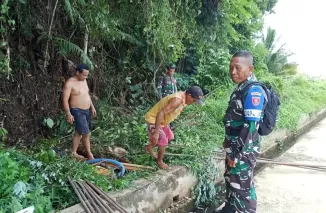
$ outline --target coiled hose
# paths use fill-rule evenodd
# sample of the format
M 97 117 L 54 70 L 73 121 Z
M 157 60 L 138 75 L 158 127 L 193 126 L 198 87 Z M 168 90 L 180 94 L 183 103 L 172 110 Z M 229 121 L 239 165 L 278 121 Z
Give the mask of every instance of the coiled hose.
M 120 171 L 117 175 L 117 177 L 121 177 L 124 176 L 126 171 L 124 165 L 118 161 L 112 159 L 102 158 L 99 158 L 90 160 L 85 161 L 89 164 L 92 164 L 100 162 L 105 162 L 110 163 L 118 167 L 119 167 Z

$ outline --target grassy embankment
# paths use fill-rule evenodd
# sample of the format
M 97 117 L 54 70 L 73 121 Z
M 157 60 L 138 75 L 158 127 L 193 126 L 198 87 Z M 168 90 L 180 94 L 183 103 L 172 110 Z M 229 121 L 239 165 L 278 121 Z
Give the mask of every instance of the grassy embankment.
M 80 178 L 92 180 L 106 191 L 122 189 L 129 186 L 132 180 L 148 175 L 148 172 L 133 172 L 121 179 L 108 179 L 101 175 L 97 175 L 93 168 L 85 164 L 76 162 L 70 159 L 57 157 L 49 150 L 54 143 L 55 147 L 67 141 L 53 139 L 48 141 L 34 152 L 23 153 L 14 149 L 0 150 L 0 178 L 2 183 L 0 189 L 0 212 L 15 212 L 31 205 L 36 205 L 36 213 L 65 208 L 77 202 L 76 197 L 67 183 L 67 176 L 69 175 L 76 179 Z M 224 136 L 222 118 L 232 88 L 220 88 L 206 97 L 205 105 L 201 107 L 195 105 L 188 107 L 176 122 L 177 128 L 175 132 L 176 139 L 173 143 L 182 146 L 169 148 L 169 152 L 195 155 L 194 159 L 166 156 L 167 163 L 189 166 L 194 173 L 198 175 L 200 181 L 195 191 L 197 198 L 197 203 L 210 203 L 217 190 L 213 183 L 218 174 L 217 170 L 210 166 L 212 161 L 204 157 L 210 154 L 212 150 L 220 146 Z M 147 155 L 142 154 L 142 146 L 147 143 L 147 136 L 146 127 L 143 120 L 144 109 L 133 114 L 117 112 L 108 109 L 104 104 L 99 104 L 99 118 L 96 122 L 97 130 L 93 132 L 92 139 L 95 153 L 99 156 L 105 156 L 105 149 L 106 145 L 122 146 L 129 151 L 129 158 L 132 163 L 155 166 L 153 159 Z M 326 82 L 318 80 L 308 80 L 302 77 L 293 77 L 285 79 L 269 75 L 260 79 L 269 83 L 280 93 L 282 103 L 280 113 L 278 128 L 295 129 L 302 114 L 314 112 L 326 106 Z M 103 113 L 108 111 L 112 113 Z

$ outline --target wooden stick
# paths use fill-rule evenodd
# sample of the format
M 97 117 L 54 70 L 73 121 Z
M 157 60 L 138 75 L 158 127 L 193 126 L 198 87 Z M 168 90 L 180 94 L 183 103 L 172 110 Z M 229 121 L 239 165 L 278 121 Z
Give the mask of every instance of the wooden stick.
M 99 161 L 101 162 L 97 162 L 89 165 L 95 166 L 100 164 L 105 163 L 105 161 Z
M 138 165 L 136 164 L 122 163 L 124 166 L 128 166 L 135 167 L 139 168 L 150 169 L 154 170 L 154 168 L 149 166 Z
M 169 156 L 173 156 L 188 157 L 195 157 L 195 155 L 183 154 L 168 153 L 166 153 L 163 155 Z

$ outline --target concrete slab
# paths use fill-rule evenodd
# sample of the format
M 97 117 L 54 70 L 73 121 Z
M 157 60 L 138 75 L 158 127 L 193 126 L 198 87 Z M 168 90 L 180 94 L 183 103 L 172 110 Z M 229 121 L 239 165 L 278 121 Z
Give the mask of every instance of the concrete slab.
M 134 181 L 132 187 L 119 192 L 112 192 L 107 195 L 111 196 L 114 199 L 121 205 L 126 208 L 127 211 L 131 213 L 154 213 L 159 212 L 160 209 L 165 209 L 172 205 L 173 203 L 185 197 L 191 196 L 192 188 L 197 185 L 197 179 L 187 168 L 180 166 L 174 166 L 166 170 L 159 170 L 153 176 L 148 179 L 142 179 Z M 61 211 L 61 213 L 86 213 L 80 203 L 75 205 Z
M 326 196 L 324 196 L 326 189 L 326 172 L 283 166 L 271 166 L 266 168 L 260 173 L 255 178 L 258 200 L 258 206 L 257 213 L 326 213 Z M 300 137 L 296 144 L 277 159 L 289 162 L 300 162 L 312 164 L 322 164 L 326 165 L 326 156 L 325 152 L 326 148 L 325 138 L 326 128 L 326 119 L 324 119 L 311 130 L 307 133 Z

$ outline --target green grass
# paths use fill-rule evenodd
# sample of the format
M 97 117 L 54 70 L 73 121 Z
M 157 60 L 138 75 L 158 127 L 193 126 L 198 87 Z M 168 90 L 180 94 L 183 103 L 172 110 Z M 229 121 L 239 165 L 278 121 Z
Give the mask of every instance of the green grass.
M 326 103 L 326 81 L 307 81 L 302 78 L 297 78 L 295 79 L 290 79 L 289 81 L 285 81 L 285 88 L 288 88 L 283 91 L 282 106 L 280 110 L 280 120 L 278 126 L 279 128 L 288 129 L 295 129 L 300 118 L 304 114 L 308 114 L 319 110 L 325 107 Z
M 130 186 L 132 180 L 141 178 L 150 174 L 147 172 L 131 172 L 122 179 L 110 178 L 99 174 L 95 171 L 95 167 L 91 166 L 86 163 L 80 163 L 68 157 L 59 158 L 52 150 L 45 151 L 41 150 L 37 153 L 29 152 L 29 154 L 24 154 L 23 152 L 12 149 L 2 150 L 0 152 L 0 177 L 1 181 L 0 192 L 0 213 L 11 212 L 16 212 L 31 205 L 35 206 L 35 213 L 49 212 L 53 210 L 64 209 L 77 203 L 78 199 L 67 180 L 68 175 L 75 180 L 83 179 L 84 180 L 89 180 L 107 192 L 115 190 L 120 190 Z
M 271 75 L 265 75 L 261 80 L 269 83 L 275 87 L 279 94 L 281 98 L 281 105 L 279 115 L 279 121 L 277 125 L 277 128 L 293 130 L 297 128 L 298 123 L 303 114 L 309 114 L 316 111 L 320 110 L 326 106 L 326 98 L 325 94 L 326 90 L 326 81 L 322 80 L 312 80 L 300 75 L 284 79 L 280 77 L 278 77 Z

